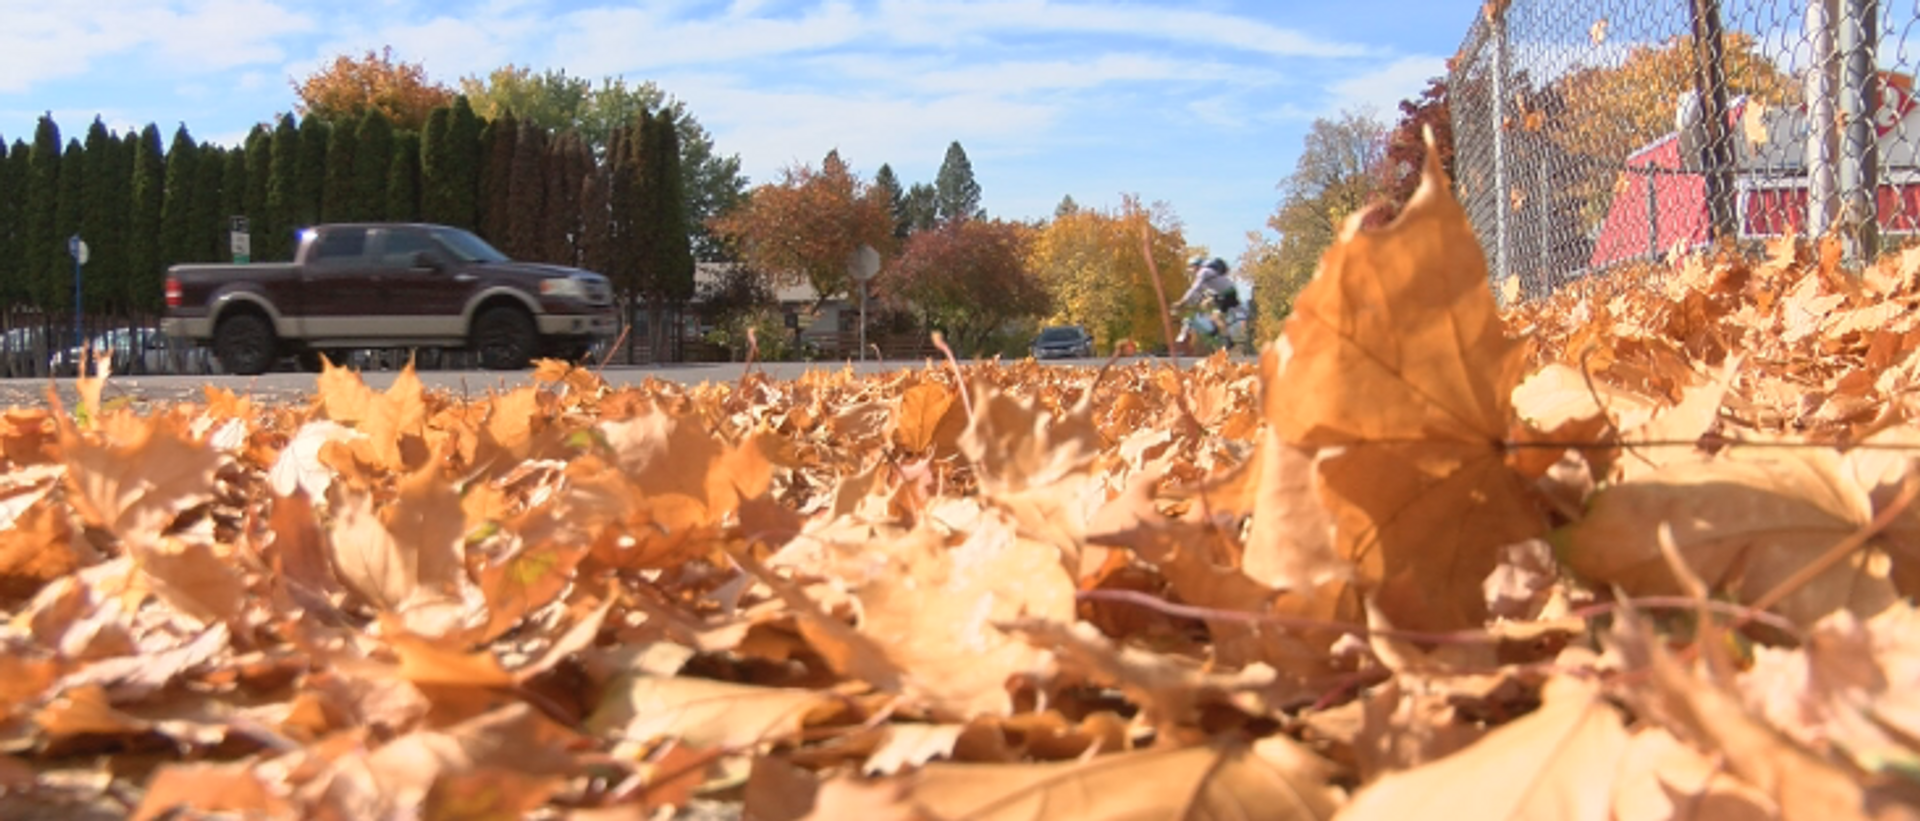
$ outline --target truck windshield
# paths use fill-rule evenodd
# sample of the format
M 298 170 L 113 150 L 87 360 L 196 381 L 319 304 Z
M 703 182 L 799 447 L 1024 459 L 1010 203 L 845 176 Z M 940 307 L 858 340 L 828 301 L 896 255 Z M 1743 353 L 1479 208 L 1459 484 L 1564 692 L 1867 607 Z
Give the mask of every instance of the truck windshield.
M 434 231 L 437 238 L 456 256 L 466 262 L 495 263 L 509 261 L 508 257 L 477 236 L 464 230 L 449 228 L 441 228 Z

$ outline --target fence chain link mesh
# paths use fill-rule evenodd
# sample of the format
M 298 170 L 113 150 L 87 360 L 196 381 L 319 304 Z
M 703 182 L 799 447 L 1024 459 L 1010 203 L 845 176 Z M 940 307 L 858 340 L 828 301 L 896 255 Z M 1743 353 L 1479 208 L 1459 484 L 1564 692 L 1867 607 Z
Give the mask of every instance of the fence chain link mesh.
M 1536 299 L 1586 275 L 1657 266 L 1724 241 L 1748 249 L 1783 235 L 1839 235 L 1851 262 L 1867 261 L 1920 231 L 1920 112 L 1916 112 L 1913 76 L 1920 7 L 1894 8 L 1877 0 L 1506 0 L 1491 0 L 1480 9 L 1449 71 L 1457 190 L 1484 249 L 1497 291 Z

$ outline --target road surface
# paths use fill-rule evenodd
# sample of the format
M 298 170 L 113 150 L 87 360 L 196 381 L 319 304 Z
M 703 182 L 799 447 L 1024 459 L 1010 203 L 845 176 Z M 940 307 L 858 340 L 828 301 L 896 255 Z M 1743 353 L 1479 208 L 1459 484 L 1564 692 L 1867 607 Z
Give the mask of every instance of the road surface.
M 202 400 L 205 385 L 215 385 L 270 403 L 303 401 L 314 389 L 315 373 L 277 372 L 253 376 L 110 376 L 102 399 L 129 397 L 139 404 Z M 639 384 L 650 378 L 693 384 L 736 381 L 743 372 L 743 363 L 688 363 L 660 365 L 607 367 L 601 375 L 613 387 Z M 491 371 L 418 371 L 418 375 L 428 389 L 480 396 L 490 389 L 509 389 L 531 383 L 531 370 L 513 372 Z M 921 369 L 927 364 L 919 359 L 878 362 L 759 363 L 755 365 L 780 381 L 792 380 L 809 371 L 837 371 L 850 366 L 855 374 Z M 47 386 L 52 383 L 66 404 L 74 403 L 73 378 L 53 379 L 0 379 L 0 407 L 45 407 Z M 397 371 L 362 371 L 363 382 L 376 389 L 387 388 Z M 1102 359 L 1048 360 L 1048 366 L 1097 368 L 1106 361 Z M 1195 359 L 1182 356 L 1181 366 L 1191 365 Z

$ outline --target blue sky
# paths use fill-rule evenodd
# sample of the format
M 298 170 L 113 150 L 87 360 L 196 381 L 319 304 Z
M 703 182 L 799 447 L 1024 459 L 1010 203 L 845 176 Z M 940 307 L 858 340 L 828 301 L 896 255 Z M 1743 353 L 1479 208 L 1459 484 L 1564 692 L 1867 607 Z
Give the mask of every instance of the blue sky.
M 289 83 L 339 55 L 387 46 L 446 85 L 509 63 L 585 76 L 651 80 L 687 103 L 725 153 L 738 153 L 752 182 L 771 180 L 784 165 L 817 162 L 834 147 L 864 176 L 889 162 L 905 182 L 932 181 L 949 142 L 959 139 L 970 157 L 989 214 L 1013 218 L 1046 217 L 1065 194 L 1086 205 L 1115 206 L 1124 192 L 1170 205 L 1194 242 L 1233 260 L 1279 202 L 1276 184 L 1291 170 L 1306 128 L 1315 117 L 1368 106 L 1390 122 L 1398 100 L 1416 94 L 1458 46 L 1480 4 L 1477 0 L 1343 0 L 1339 2 L 1092 2 L 1088 0 L 774 0 L 619 2 L 608 0 L 333 0 L 322 4 L 282 0 L 0 0 L 0 137 L 30 139 L 35 117 L 50 110 L 66 136 L 80 136 L 96 114 L 117 130 L 157 123 L 166 137 L 183 121 L 197 138 L 230 142 L 295 102 Z

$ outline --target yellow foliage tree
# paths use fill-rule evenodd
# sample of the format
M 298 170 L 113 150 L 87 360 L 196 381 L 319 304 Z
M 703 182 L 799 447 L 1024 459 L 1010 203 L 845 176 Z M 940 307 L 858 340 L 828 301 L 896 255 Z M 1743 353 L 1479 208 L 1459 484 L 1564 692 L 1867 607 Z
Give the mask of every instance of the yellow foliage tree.
M 1054 322 L 1086 325 L 1101 349 L 1126 338 L 1142 348 L 1158 347 L 1166 341 L 1150 269 L 1142 252 L 1143 235 L 1150 238 L 1153 257 L 1170 301 L 1186 289 L 1182 256 L 1185 244 L 1177 219 L 1163 205 L 1145 206 L 1135 197 L 1126 195 L 1117 211 L 1084 207 L 1064 209 L 1038 232 L 1030 247 L 1029 269 L 1038 273 L 1054 297 Z
M 1694 37 L 1679 35 L 1657 46 L 1635 46 L 1618 66 L 1585 69 L 1571 73 L 1528 101 L 1509 126 L 1543 133 L 1579 167 L 1577 177 L 1561 194 L 1584 202 L 1583 215 L 1590 226 L 1604 216 L 1619 167 L 1631 153 L 1673 130 L 1679 98 L 1695 90 Z M 1752 35 L 1732 31 L 1723 35 L 1723 62 L 1728 100 L 1743 94 L 1769 106 L 1792 104 L 1802 93 L 1796 80 L 1758 52 Z
M 371 108 L 379 108 L 398 129 L 421 130 L 430 112 L 452 103 L 454 93 L 449 87 L 429 81 L 422 65 L 395 60 L 390 45 L 377 54 L 370 49 L 360 58 L 340 54 L 329 64 L 292 85 L 299 100 L 295 110 L 302 115 L 313 114 L 326 120 L 356 122 Z

